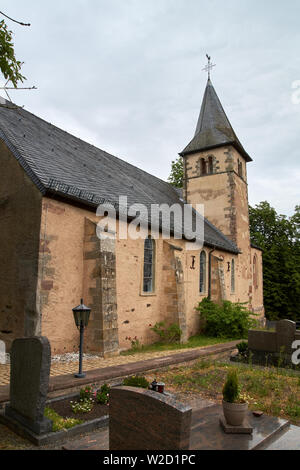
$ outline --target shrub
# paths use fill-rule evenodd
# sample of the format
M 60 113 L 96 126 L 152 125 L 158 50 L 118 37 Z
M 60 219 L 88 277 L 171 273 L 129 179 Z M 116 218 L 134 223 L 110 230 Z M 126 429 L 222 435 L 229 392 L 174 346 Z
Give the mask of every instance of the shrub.
M 248 343 L 244 341 L 236 345 L 237 348 L 240 355 L 244 357 L 248 356 L 247 355 L 248 349 Z
M 157 334 L 162 342 L 170 343 L 174 343 L 179 342 L 182 334 L 182 332 L 178 324 L 175 323 L 170 325 L 168 328 L 165 328 L 165 322 L 161 321 L 163 322 L 158 322 L 152 327 L 150 329 Z
M 238 401 L 239 397 L 239 390 L 237 373 L 235 369 L 233 369 L 228 372 L 226 381 L 223 388 L 223 397 L 224 401 L 230 403 L 234 403 Z
M 92 388 L 90 386 L 86 386 L 80 390 L 80 400 L 88 400 L 93 397 L 91 396 L 93 395 Z
M 146 390 L 149 386 L 149 383 L 144 376 L 132 376 L 131 377 L 125 378 L 123 382 L 123 385 L 128 386 L 145 388 Z
M 110 389 L 108 385 L 107 384 L 103 384 L 99 390 L 98 389 L 95 396 L 96 398 L 96 402 L 99 404 L 108 404 L 109 400 L 109 393 Z
M 251 317 L 256 315 L 246 309 L 245 304 L 241 303 L 233 303 L 230 301 L 223 301 L 220 305 L 213 302 L 209 298 L 204 298 L 196 308 L 200 313 L 201 320 L 204 320 L 204 333 L 208 336 L 231 338 L 247 338 L 248 330 L 257 325 L 257 321 Z

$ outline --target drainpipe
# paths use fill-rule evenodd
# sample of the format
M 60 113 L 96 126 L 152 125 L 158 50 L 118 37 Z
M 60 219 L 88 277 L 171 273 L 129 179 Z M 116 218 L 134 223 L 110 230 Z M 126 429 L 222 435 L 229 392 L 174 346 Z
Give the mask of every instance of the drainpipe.
M 215 251 L 215 247 L 209 252 L 208 269 L 208 299 L 211 300 L 211 256 L 214 251 Z

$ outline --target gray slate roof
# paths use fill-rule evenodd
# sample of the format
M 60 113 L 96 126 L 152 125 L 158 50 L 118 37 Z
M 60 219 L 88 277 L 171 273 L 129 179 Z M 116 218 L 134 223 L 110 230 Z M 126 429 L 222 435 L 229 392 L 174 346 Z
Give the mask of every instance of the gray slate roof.
M 236 135 L 229 121 L 218 97 L 209 78 L 208 80 L 199 117 L 194 138 L 181 153 L 182 156 L 199 151 L 206 150 L 221 146 L 230 144 L 237 148 L 237 149 L 245 159 L 248 162 L 252 160 L 243 147 Z
M 171 205 L 175 203 L 183 204 L 180 194 L 168 183 L 92 145 L 87 143 L 49 123 L 27 111 L 6 101 L 5 105 L 0 105 L 0 137 L 10 149 L 23 168 L 44 195 L 52 195 L 78 201 L 86 205 L 94 207 L 105 201 L 114 204 L 118 210 L 118 201 L 119 195 L 127 195 L 129 205 L 136 203 L 144 204 L 148 207 L 152 204 L 166 204 Z M 237 247 L 205 218 L 204 227 L 204 243 L 234 253 L 238 253 Z

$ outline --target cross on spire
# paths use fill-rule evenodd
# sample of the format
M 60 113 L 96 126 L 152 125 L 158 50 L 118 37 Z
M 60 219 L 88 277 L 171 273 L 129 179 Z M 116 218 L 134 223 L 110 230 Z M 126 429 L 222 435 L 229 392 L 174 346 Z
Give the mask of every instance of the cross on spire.
M 210 71 L 211 71 L 213 67 L 215 67 L 216 64 L 212 64 L 211 61 L 211 57 L 207 54 L 206 53 L 207 60 L 208 58 L 208 64 L 201 70 L 208 72 L 208 79 L 210 79 Z

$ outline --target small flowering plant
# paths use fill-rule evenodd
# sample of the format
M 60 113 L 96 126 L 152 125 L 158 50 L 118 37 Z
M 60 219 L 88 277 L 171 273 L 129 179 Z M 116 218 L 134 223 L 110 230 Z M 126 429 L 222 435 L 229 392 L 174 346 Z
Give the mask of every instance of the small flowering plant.
M 137 336 L 133 337 L 133 338 L 129 336 L 129 337 L 126 336 L 125 340 L 127 340 L 131 342 L 131 349 L 133 350 L 137 350 L 141 348 L 141 344 Z
M 98 404 L 108 405 L 110 388 L 107 384 L 103 384 L 100 389 L 96 390 L 95 391 L 95 387 L 87 386 L 80 390 L 80 397 L 78 401 L 74 402 L 70 400 L 70 406 L 72 410 L 75 414 L 80 413 L 86 413 L 91 412 L 96 402 Z
M 85 399 L 81 399 L 77 402 L 70 401 L 70 405 L 72 410 L 75 414 L 80 413 L 87 413 L 91 411 L 92 411 L 94 404 L 93 398 L 87 398 Z

